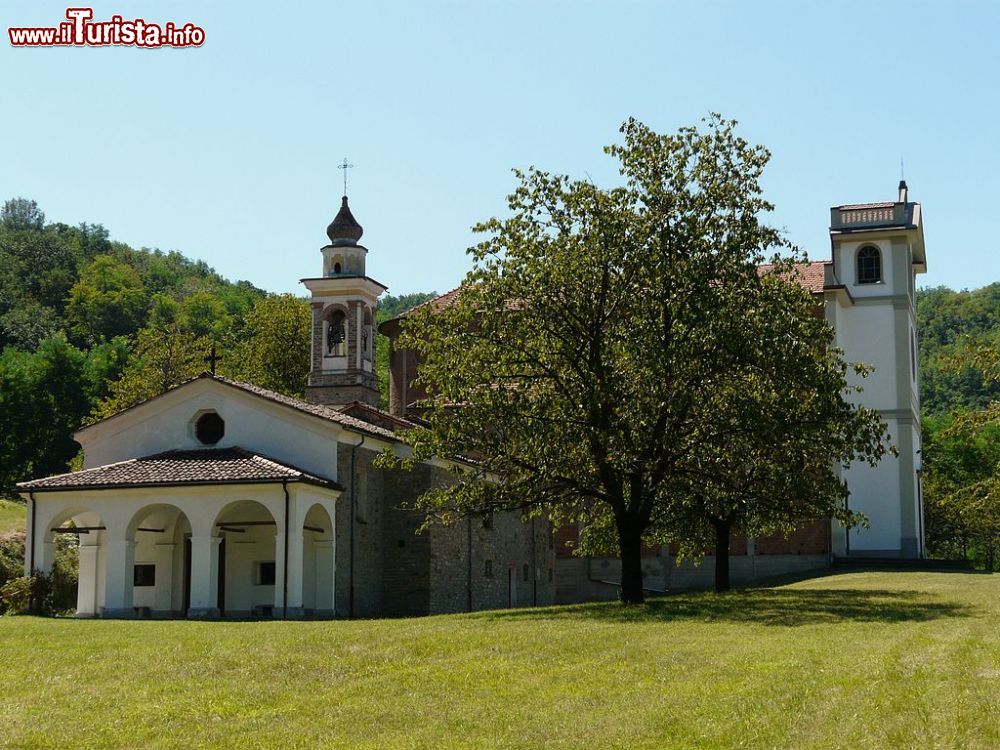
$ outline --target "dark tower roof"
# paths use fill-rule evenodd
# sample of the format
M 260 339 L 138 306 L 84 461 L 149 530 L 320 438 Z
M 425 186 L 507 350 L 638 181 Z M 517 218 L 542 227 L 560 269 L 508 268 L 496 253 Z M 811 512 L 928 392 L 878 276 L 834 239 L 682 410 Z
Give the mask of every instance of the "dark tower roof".
M 352 214 L 348 205 L 348 199 L 346 195 L 342 197 L 342 206 L 334 219 L 327 228 L 327 234 L 332 244 L 337 245 L 351 245 L 356 244 L 363 234 L 363 229 Z

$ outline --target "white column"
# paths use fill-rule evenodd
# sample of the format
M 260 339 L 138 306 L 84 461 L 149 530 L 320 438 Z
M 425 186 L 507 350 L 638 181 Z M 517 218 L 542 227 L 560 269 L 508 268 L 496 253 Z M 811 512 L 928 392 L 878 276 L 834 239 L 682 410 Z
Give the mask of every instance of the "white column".
M 99 547 L 96 543 L 79 546 L 78 592 L 76 617 L 93 617 L 97 615 L 98 558 Z
M 190 618 L 205 618 L 218 617 L 220 613 L 217 605 L 218 589 L 218 566 L 220 537 L 212 536 L 191 536 L 191 583 L 190 608 L 187 614 Z
M 133 606 L 134 554 L 135 542 L 127 539 L 114 539 L 106 542 L 105 589 L 105 604 L 101 611 L 102 617 L 135 617 Z
M 172 594 L 173 564 L 175 543 L 156 543 L 155 548 L 155 586 L 154 611 L 167 612 L 172 611 Z
M 289 530 L 288 541 L 288 574 L 287 579 L 288 585 L 287 608 L 286 616 L 291 618 L 304 616 L 303 599 L 303 560 L 304 556 L 303 535 L 301 524 L 296 523 L 294 527 Z

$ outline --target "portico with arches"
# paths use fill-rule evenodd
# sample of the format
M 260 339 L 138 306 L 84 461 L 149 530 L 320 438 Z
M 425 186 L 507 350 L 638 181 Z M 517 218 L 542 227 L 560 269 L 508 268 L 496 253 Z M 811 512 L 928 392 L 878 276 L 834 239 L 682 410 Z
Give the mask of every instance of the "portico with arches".
M 321 617 L 334 615 L 336 570 L 335 547 L 336 500 L 341 491 L 338 485 L 237 448 L 205 451 L 173 451 L 47 479 L 48 485 L 31 490 L 29 525 L 33 530 L 28 565 L 39 571 L 50 571 L 54 560 L 54 536 L 66 533 L 79 538 L 78 616 L 143 617 Z M 212 478 L 212 472 L 243 473 L 247 482 Z

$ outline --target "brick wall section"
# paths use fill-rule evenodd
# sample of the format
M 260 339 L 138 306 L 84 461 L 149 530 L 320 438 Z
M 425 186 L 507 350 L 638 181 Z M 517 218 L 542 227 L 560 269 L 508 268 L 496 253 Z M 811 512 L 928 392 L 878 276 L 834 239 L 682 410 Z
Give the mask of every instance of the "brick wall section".
M 324 304 L 321 302 L 311 302 L 312 314 L 312 337 L 311 360 L 311 372 L 319 372 L 322 368 L 323 343 L 323 320 L 322 313 Z
M 755 550 L 757 555 L 812 555 L 829 554 L 830 548 L 830 520 L 816 520 L 802 523 L 787 539 L 781 534 L 758 538 L 756 542 Z
M 336 599 L 336 611 L 338 616 L 348 617 L 350 611 L 351 565 L 350 555 L 352 526 L 351 521 L 351 495 L 353 486 L 355 492 L 354 535 L 354 617 L 379 617 L 383 611 L 383 535 L 381 531 L 384 521 L 384 478 L 382 470 L 371 468 L 371 462 L 377 454 L 363 448 L 358 449 L 353 476 L 351 470 L 351 446 L 340 444 L 338 448 L 338 476 L 345 489 L 338 501 L 336 549 L 337 564 Z
M 399 416 L 406 416 L 406 405 L 420 400 L 426 397 L 426 389 L 422 386 L 413 383 L 419 364 L 416 353 L 411 350 L 400 350 L 395 348 L 394 339 L 390 338 L 390 364 L 389 391 L 390 413 Z
M 482 517 L 468 518 L 450 527 L 432 527 L 431 592 L 431 606 L 433 612 L 454 612 L 476 610 L 552 604 L 555 600 L 555 555 L 549 523 L 543 519 L 522 521 L 518 513 L 494 514 L 485 524 Z
M 399 470 L 383 471 L 385 494 L 383 500 L 385 507 L 385 524 L 383 528 L 384 559 L 382 584 L 384 600 L 383 614 L 390 616 L 405 616 L 426 615 L 433 611 L 430 605 L 431 565 L 431 539 L 427 533 L 416 533 L 423 520 L 422 514 L 409 509 L 420 494 L 430 488 L 438 470 L 426 465 L 421 465 L 408 472 Z
M 409 616 L 469 610 L 469 520 L 446 527 L 439 525 L 418 534 L 424 515 L 410 509 L 418 496 L 436 484 L 448 482 L 450 475 L 444 470 L 422 464 L 411 471 L 381 469 L 370 466 L 377 454 L 364 448 L 356 449 L 354 472 L 351 467 L 351 446 L 341 444 L 338 451 L 338 478 L 345 487 L 337 506 L 337 548 L 336 615 L 349 617 L 351 580 L 351 492 L 355 490 L 354 537 L 354 617 Z M 472 519 L 472 606 L 473 610 L 549 604 L 555 602 L 555 551 L 550 525 L 542 519 L 523 523 L 517 513 L 496 514 L 487 526 L 480 517 Z M 491 561 L 492 575 L 486 576 L 486 559 Z

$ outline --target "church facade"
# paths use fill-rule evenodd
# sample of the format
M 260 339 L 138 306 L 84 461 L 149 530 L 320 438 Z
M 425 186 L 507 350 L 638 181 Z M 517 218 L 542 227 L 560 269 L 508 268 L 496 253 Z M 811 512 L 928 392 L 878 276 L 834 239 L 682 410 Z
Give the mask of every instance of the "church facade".
M 385 450 L 406 456 L 408 449 L 397 433 L 414 426 L 418 358 L 394 345 L 404 316 L 381 324 L 391 346 L 390 410 L 381 411 L 375 364 L 377 298 L 387 289 L 366 274 L 367 249 L 345 196 L 322 249 L 322 274 L 302 280 L 311 295 L 312 345 L 306 399 L 297 399 L 209 373 L 75 433 L 86 457 L 80 471 L 21 483 L 18 488 L 29 504 L 25 571 L 51 570 L 58 535 L 79 539 L 78 615 L 114 617 L 366 617 L 415 615 L 611 598 L 617 595 L 618 560 L 572 556 L 575 528 L 558 529 L 508 513 L 422 530 L 423 516 L 407 508 L 423 491 L 449 480 L 449 465 L 441 460 L 421 464 L 411 471 L 378 468 L 372 461 Z M 909 202 L 904 183 L 896 202 L 835 207 L 831 213 L 832 259 L 802 267 L 799 280 L 810 288 L 848 358 L 876 367 L 858 398 L 882 413 L 900 453 L 875 467 L 853 466 L 847 471 L 851 507 L 868 515 L 872 528 L 849 533 L 825 521 L 807 523 L 789 539 L 734 540 L 733 576 L 737 581 L 828 565 L 835 556 L 915 558 L 923 556 L 919 415 L 916 361 L 915 274 L 926 271 L 920 205 Z M 658 591 L 705 584 L 711 566 L 676 565 L 670 549 L 647 549 L 644 567 L 648 589 Z M 450 292 L 430 304 L 447 305 L 454 297 Z

